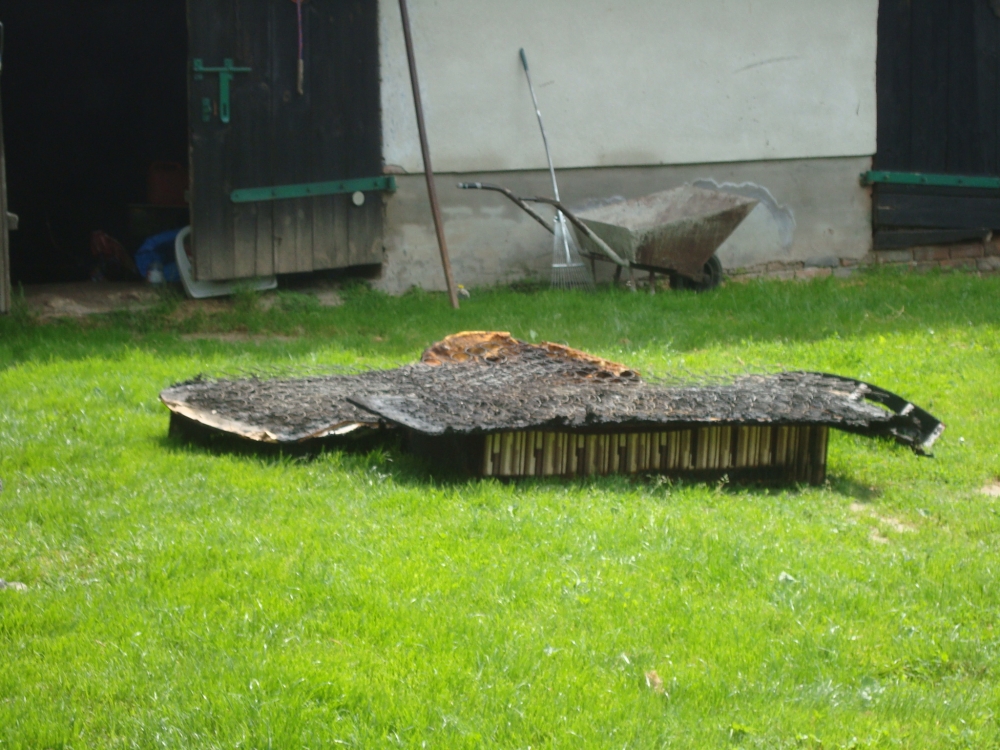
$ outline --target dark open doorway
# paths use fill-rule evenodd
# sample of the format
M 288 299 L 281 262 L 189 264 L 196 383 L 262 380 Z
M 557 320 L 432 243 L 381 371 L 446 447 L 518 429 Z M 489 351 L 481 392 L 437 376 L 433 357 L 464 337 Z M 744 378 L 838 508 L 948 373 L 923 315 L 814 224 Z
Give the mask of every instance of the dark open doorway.
M 187 165 L 187 32 L 185 0 L 32 0 L 0 0 L 0 18 L 6 26 L 3 97 L 10 210 L 19 215 L 19 229 L 11 234 L 11 268 L 14 284 L 89 279 L 95 268 L 90 249 L 91 233 L 99 229 L 120 240 L 131 253 L 137 246 L 135 215 L 130 223 L 129 205 L 148 203 L 150 167 L 155 161 Z

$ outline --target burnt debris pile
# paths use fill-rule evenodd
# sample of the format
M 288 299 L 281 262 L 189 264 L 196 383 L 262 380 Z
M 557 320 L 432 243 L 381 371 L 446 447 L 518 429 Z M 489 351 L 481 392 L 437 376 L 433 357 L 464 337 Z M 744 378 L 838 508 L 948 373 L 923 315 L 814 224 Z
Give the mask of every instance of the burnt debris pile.
M 190 424 L 256 441 L 289 444 L 339 437 L 346 441 L 365 435 L 403 430 L 409 449 L 484 476 L 534 476 L 653 472 L 818 482 L 825 477 L 827 432 L 829 427 L 870 436 L 892 438 L 924 454 L 944 428 L 938 420 L 899 396 L 858 381 L 820 373 L 796 372 L 738 377 L 728 384 L 660 384 L 646 381 L 623 365 L 554 343 L 528 344 L 501 332 L 466 332 L 451 336 L 425 350 L 420 362 L 389 370 L 320 377 L 191 381 L 163 390 L 160 398 L 172 412 L 172 429 Z

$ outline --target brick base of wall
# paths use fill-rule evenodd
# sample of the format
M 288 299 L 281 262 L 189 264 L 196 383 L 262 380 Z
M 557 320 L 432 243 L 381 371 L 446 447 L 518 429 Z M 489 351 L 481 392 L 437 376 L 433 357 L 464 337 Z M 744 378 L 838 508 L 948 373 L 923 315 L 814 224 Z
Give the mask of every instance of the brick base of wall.
M 825 258 L 808 261 L 771 262 L 743 268 L 727 269 L 726 274 L 729 280 L 739 282 L 764 277 L 768 278 L 806 280 L 825 276 L 846 277 L 863 267 L 882 266 L 924 272 L 934 269 L 955 270 L 988 274 L 1000 272 L 1000 239 L 991 239 L 984 242 L 961 243 L 948 245 L 874 251 L 859 259 L 835 258 Z

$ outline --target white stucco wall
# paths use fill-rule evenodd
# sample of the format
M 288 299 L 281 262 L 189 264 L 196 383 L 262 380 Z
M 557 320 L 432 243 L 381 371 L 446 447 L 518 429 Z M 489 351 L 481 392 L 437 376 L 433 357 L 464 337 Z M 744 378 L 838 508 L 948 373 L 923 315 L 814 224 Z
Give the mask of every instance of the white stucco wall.
M 687 184 L 732 190 L 757 198 L 761 202 L 717 252 L 727 270 L 772 261 L 836 264 L 839 258 L 862 258 L 872 247 L 869 192 L 860 186 L 857 175 L 871 166 L 870 157 L 835 158 L 565 170 L 559 182 L 564 199 L 570 207 L 583 207 L 613 196 L 631 198 Z M 497 193 L 457 190 L 456 181 L 498 180 L 520 195 L 536 195 L 550 190 L 549 174 L 542 169 L 497 175 L 486 173 L 439 174 L 437 181 L 449 250 L 456 281 L 470 287 L 510 282 L 525 277 L 547 278 L 552 260 L 552 238 L 526 214 Z M 441 291 L 445 285 L 423 175 L 398 176 L 398 192 L 387 197 L 385 242 L 387 250 L 381 277 L 374 286 L 390 293 L 402 293 L 412 286 Z M 602 278 L 609 278 L 613 269 L 610 264 L 600 264 Z
M 875 78 L 877 0 L 448 0 L 409 0 L 409 6 L 435 172 L 476 172 L 543 168 L 546 160 L 517 51 L 526 48 L 557 168 L 682 164 L 871 155 L 875 150 L 876 115 Z M 386 163 L 414 173 L 422 169 L 397 1 L 380 0 L 380 28 L 384 154 Z

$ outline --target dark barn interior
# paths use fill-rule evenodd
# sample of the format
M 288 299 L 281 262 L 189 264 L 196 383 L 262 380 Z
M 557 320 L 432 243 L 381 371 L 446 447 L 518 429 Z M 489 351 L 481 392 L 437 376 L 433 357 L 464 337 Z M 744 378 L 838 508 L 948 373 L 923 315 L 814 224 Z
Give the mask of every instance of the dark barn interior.
M 99 229 L 120 240 L 131 253 L 138 243 L 129 233 L 128 205 L 148 203 L 148 173 L 153 162 L 187 163 L 187 34 L 185 0 L 32 0 L 0 0 L 0 18 L 6 29 L 2 88 L 10 210 L 19 215 L 19 228 L 11 234 L 12 282 L 30 283 L 89 279 L 94 269 L 90 249 L 90 234 Z

